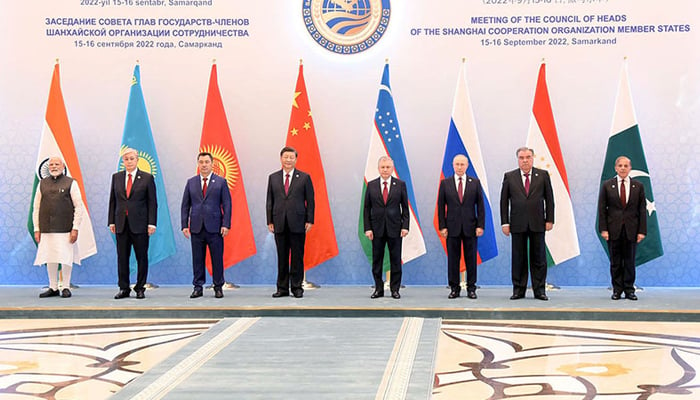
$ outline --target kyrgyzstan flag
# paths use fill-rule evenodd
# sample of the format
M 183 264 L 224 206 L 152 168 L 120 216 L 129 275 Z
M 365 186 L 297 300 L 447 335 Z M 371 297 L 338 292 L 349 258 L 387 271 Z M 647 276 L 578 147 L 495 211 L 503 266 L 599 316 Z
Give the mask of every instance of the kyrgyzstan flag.
M 339 254 L 332 218 L 328 197 L 325 176 L 319 149 L 303 74 L 303 65 L 300 64 L 291 112 L 288 133 L 287 131 L 286 145 L 295 148 L 298 154 L 297 168 L 309 174 L 313 183 L 315 196 L 315 222 L 311 230 L 307 231 L 304 258 L 305 271 L 312 268 Z
M 232 215 L 231 228 L 228 234 L 224 239 L 224 268 L 228 268 L 256 253 L 253 231 L 247 202 L 242 174 L 232 139 L 218 84 L 217 71 L 217 66 L 213 63 L 211 72 L 199 151 L 212 153 L 214 160 L 212 172 L 227 179 L 232 201 Z M 206 266 L 211 275 L 211 263 L 209 254 L 206 258 Z

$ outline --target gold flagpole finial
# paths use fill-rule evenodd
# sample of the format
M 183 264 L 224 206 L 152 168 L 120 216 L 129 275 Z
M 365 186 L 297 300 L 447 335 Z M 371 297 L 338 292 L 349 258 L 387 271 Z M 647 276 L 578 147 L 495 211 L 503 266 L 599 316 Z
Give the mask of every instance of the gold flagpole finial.
M 303 59 L 300 58 L 299 60 L 299 64 L 300 66 L 303 65 Z
M 140 60 L 138 59 L 136 59 L 136 64 L 139 65 L 140 64 Z
M 466 63 L 466 57 L 462 57 L 462 63 Z
M 389 58 L 387 58 L 389 57 L 385 58 L 385 63 L 388 64 L 389 62 Z
M 212 60 L 212 64 L 216 64 L 216 58 L 213 58 Z
M 628 57 L 626 56 L 624 56 L 623 60 L 626 61 L 627 61 Z
M 59 58 L 56 58 L 55 61 L 56 64 L 59 64 Z
M 543 57 L 541 61 L 543 63 L 545 63 L 545 58 Z

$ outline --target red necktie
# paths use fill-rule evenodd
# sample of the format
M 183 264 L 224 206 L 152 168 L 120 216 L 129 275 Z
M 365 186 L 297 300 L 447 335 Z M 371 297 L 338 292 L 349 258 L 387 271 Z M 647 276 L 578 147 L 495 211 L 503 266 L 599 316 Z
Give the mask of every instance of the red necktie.
M 388 189 L 387 182 L 383 182 L 384 186 L 382 193 L 383 199 L 385 204 L 387 203 L 388 197 Z
M 626 180 L 622 179 L 620 185 L 620 200 L 623 208 L 627 207 L 626 206 L 626 196 L 625 181 Z
M 203 177 L 203 181 L 202 194 L 204 198 L 206 196 L 207 186 L 207 179 L 209 179 L 205 177 L 204 179 Z
M 525 173 L 525 182 L 524 184 L 526 195 L 529 195 L 530 184 L 529 173 Z
M 286 195 L 288 194 L 290 183 L 290 174 L 288 173 L 287 172 L 284 184 L 285 194 Z
M 133 182 L 132 179 L 132 175 L 133 174 L 129 173 L 126 187 L 126 194 L 127 198 L 129 198 L 132 187 Z
M 461 178 L 460 176 L 457 190 L 458 192 L 458 197 L 461 204 L 463 200 L 463 191 L 462 176 Z

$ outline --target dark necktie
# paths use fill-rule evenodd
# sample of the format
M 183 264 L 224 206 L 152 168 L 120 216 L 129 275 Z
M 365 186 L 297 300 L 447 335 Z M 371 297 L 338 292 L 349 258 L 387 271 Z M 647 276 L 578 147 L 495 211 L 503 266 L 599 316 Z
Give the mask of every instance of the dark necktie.
M 207 179 L 209 179 L 205 177 L 204 179 L 203 177 L 203 181 L 202 194 L 204 198 L 206 196 L 207 186 Z
M 625 181 L 626 180 L 622 179 L 620 185 L 620 200 L 623 208 L 627 207 L 626 206 L 626 196 Z
M 126 194 L 127 198 L 129 198 L 133 183 L 132 179 L 132 175 L 133 174 L 129 173 L 126 187 Z
M 383 182 L 384 186 L 382 193 L 384 203 L 386 204 L 388 199 L 388 189 L 387 182 Z
M 458 192 L 458 197 L 461 204 L 463 200 L 463 191 L 462 176 L 461 178 L 460 176 L 457 190 Z
M 286 195 L 288 194 L 290 183 L 290 174 L 288 173 L 287 172 L 284 184 L 285 194 Z
M 524 184 L 526 195 L 529 195 L 530 185 L 529 173 L 525 173 L 525 182 Z

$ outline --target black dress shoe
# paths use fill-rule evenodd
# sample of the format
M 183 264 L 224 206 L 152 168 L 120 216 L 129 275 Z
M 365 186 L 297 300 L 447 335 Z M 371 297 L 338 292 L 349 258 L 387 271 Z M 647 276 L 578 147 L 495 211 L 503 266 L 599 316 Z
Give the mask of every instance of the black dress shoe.
M 41 293 L 40 293 L 39 297 L 42 298 L 52 297 L 59 296 L 59 291 L 51 288 L 48 288 L 47 290 Z
M 301 290 L 296 290 L 298 291 L 293 291 L 293 297 L 298 298 L 303 298 L 303 291 Z
M 460 295 L 460 293 L 456 291 L 451 291 L 449 295 L 448 294 L 448 299 L 454 299 L 459 297 Z
M 539 300 L 546 301 L 550 300 L 546 294 L 538 294 L 540 295 L 535 295 L 535 298 Z
M 223 292 L 221 288 L 214 288 L 215 298 L 223 298 L 224 296 Z
M 382 291 L 377 291 L 375 290 L 370 297 L 371 299 L 375 299 L 380 297 L 384 297 L 384 292 Z
M 510 298 L 510 300 L 516 300 L 524 298 L 524 294 L 513 294 Z
M 471 299 L 477 299 L 477 295 L 476 295 L 475 291 L 469 291 L 467 295 L 468 298 Z
M 61 297 L 64 298 L 70 298 L 72 295 L 71 291 L 68 288 L 64 288 L 61 292 Z
M 194 289 L 190 296 L 190 298 L 198 298 L 203 296 L 203 292 L 202 289 Z
M 628 293 L 625 295 L 626 299 L 635 301 L 639 299 L 638 298 L 635 293 Z
M 127 298 L 130 296 L 130 290 L 120 290 L 114 297 L 114 299 L 118 299 Z
M 611 295 L 611 299 L 614 300 L 620 300 L 621 298 L 621 294 L 619 293 L 614 293 Z
M 398 291 L 395 291 L 391 293 L 391 297 L 394 299 L 400 299 L 401 297 Z
M 289 296 L 289 294 L 288 292 L 284 292 L 278 291 L 274 293 L 273 292 L 272 297 L 275 298 L 285 297 Z
M 136 298 L 139 299 L 145 299 L 145 289 L 141 289 L 136 291 Z

